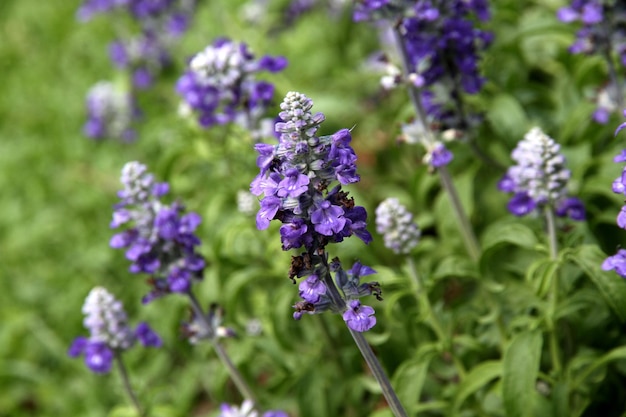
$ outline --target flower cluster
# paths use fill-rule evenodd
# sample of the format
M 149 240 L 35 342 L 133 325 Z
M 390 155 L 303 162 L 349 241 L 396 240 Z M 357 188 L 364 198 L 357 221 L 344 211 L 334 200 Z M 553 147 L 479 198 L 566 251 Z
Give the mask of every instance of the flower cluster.
M 129 16 L 140 29 L 139 34 L 130 38 L 126 35 L 110 44 L 110 56 L 114 64 L 120 68 L 130 71 L 134 84 L 138 88 L 147 88 L 152 84 L 154 76 L 158 74 L 170 61 L 170 51 L 175 40 L 185 32 L 196 7 L 196 0 L 85 0 L 77 12 L 78 19 L 82 21 L 90 20 L 95 14 L 112 13 Z
M 290 91 L 281 104 L 280 121 L 276 125 L 276 130 L 280 135 L 278 145 L 258 144 L 254 146 L 259 154 L 257 161 L 260 173 L 251 184 L 251 192 L 258 196 L 263 194 L 256 220 L 258 229 L 267 229 L 271 220 L 281 220 L 280 233 L 283 250 L 303 247 L 305 251 L 302 255 L 293 257 L 289 278 L 308 276 L 300 285 L 300 296 L 304 299 L 295 306 L 297 312 L 293 315 L 297 320 L 305 313 L 317 313 L 328 309 L 343 313 L 346 307 L 344 300 L 333 296 L 332 290 L 337 291 L 330 277 L 330 272 L 336 272 L 336 283 L 348 301 L 369 294 L 379 294 L 376 283 L 359 285 L 359 276 L 366 275 L 356 263 L 351 276 L 345 275 L 338 260 L 329 266 L 328 257 L 324 249 L 328 243 L 341 241 L 355 234 L 368 244 L 372 238 L 366 227 L 367 210 L 354 204 L 354 200 L 341 190 L 341 185 L 355 183 L 360 179 L 356 171 L 356 155 L 350 145 L 351 137 L 349 130 L 343 129 L 329 136 L 318 136 L 317 131 L 324 120 L 323 113 L 311 114 L 313 102 L 303 94 Z M 362 331 L 367 326 L 357 325 L 354 318 L 346 321 L 353 330 Z M 350 307 L 355 313 L 368 310 L 355 305 Z M 330 188 L 336 182 L 340 182 L 337 186 Z M 368 323 L 372 325 L 375 321 L 370 319 Z
M 249 400 L 244 400 L 240 407 L 233 405 L 223 403 L 220 407 L 220 413 L 217 417 L 258 417 L 259 413 L 254 409 L 254 404 Z M 261 417 L 288 417 L 287 413 L 277 410 L 271 410 L 263 413 Z
M 155 182 L 153 174 L 147 172 L 146 166 L 137 162 L 128 162 L 122 170 L 121 181 L 125 188 L 117 193 L 121 201 L 116 205 L 111 224 L 112 229 L 125 225 L 127 229 L 113 236 L 109 244 L 114 248 L 126 248 L 126 256 L 131 262 L 130 272 L 134 273 L 146 273 L 152 276 L 150 282 L 154 289 L 144 298 L 144 302 L 148 302 L 155 298 L 171 292 L 186 293 L 190 290 L 192 282 L 202 279 L 205 263 L 204 258 L 194 250 L 201 242 L 194 232 L 202 220 L 197 213 L 184 213 L 184 206 L 177 201 L 168 206 L 160 200 L 169 190 L 168 184 Z
M 274 87 L 271 83 L 257 80 L 256 74 L 263 71 L 278 72 L 286 68 L 287 62 L 284 57 L 274 57 L 266 55 L 256 60 L 245 43 L 237 43 L 227 39 L 218 39 L 190 60 L 188 71 L 177 81 L 176 90 L 183 99 L 180 111 L 185 114 L 193 113 L 198 119 L 200 126 L 209 127 L 218 124 L 236 122 L 253 131 L 258 128 L 258 122 L 264 114 L 274 95 Z
M 626 278 L 626 249 L 619 249 L 616 254 L 607 258 L 602 265 L 602 269 L 607 270 L 614 270 L 619 275 L 624 278 Z M 626 195 L 626 166 L 624 166 L 621 175 L 612 182 L 612 189 L 615 194 Z M 626 205 L 624 205 L 618 214 L 617 219 L 617 224 L 621 229 L 626 229 Z M 624 149 L 614 158 L 614 162 L 619 163 L 626 163 L 626 149 Z M 617 135 L 622 129 L 626 128 L 626 123 L 622 123 L 616 130 L 615 135 Z M 626 110 L 624 110 L 624 115 L 626 118 Z
M 139 112 L 132 97 L 125 92 L 117 88 L 113 83 L 106 81 L 101 81 L 96 84 L 89 90 L 86 100 L 86 106 L 88 115 L 87 120 L 83 128 L 84 134 L 88 137 L 95 139 L 115 138 L 125 141 L 130 141 L 134 139 L 136 135 L 132 127 L 133 122 L 139 117 Z
M 505 175 L 498 184 L 498 188 L 502 191 L 515 193 L 508 204 L 509 211 L 516 216 L 522 216 L 547 205 L 555 209 L 555 213 L 559 216 L 567 216 L 574 220 L 585 220 L 585 212 L 583 204 L 579 199 L 568 197 L 566 187 L 571 175 L 570 171 L 565 168 L 565 158 L 560 152 L 560 146 L 536 126 L 528 132 L 513 151 L 511 155 L 516 164 L 510 167 Z
M 613 67 L 613 52 L 617 55 L 622 66 L 626 66 L 626 4 L 622 1 L 582 0 L 572 0 L 571 5 L 560 8 L 557 13 L 558 19 L 565 23 L 578 22 L 582 23 L 582 27 L 577 31 L 576 39 L 569 49 L 571 53 L 596 54 L 605 57 L 608 61 L 610 74 L 612 78 L 606 87 L 599 90 L 596 100 L 597 108 L 593 116 L 595 121 L 602 124 L 607 123 L 610 114 L 620 109 L 624 101 L 624 93 L 621 81 L 617 79 L 616 71 Z
M 377 232 L 383 235 L 385 246 L 397 254 L 407 254 L 418 244 L 421 233 L 418 225 L 414 222 L 412 214 L 395 198 L 388 198 L 379 204 L 376 210 L 376 228 Z
M 491 44 L 492 34 L 476 27 L 475 17 L 482 21 L 491 18 L 487 0 L 454 0 L 448 1 L 426 0 L 358 0 L 352 18 L 357 21 L 368 20 L 382 22 L 379 26 L 387 31 L 380 34 L 384 44 L 389 44 L 388 53 L 379 54 L 374 65 L 384 72 L 381 83 L 385 90 L 407 85 L 417 113 L 417 120 L 403 126 L 402 138 L 408 142 L 423 144 L 426 150 L 425 161 L 432 168 L 439 168 L 448 164 L 454 157 L 444 144 L 446 138 L 460 139 L 482 118 L 468 109 L 463 99 L 463 94 L 477 94 L 485 82 L 479 71 L 479 54 Z
M 90 333 L 89 338 L 79 337 L 75 339 L 70 348 L 68 353 L 72 358 L 84 354 L 86 365 L 95 373 L 105 373 L 109 371 L 116 353 L 120 353 L 132 347 L 138 339 L 145 346 L 160 347 L 162 342 L 159 336 L 151 329 L 147 323 L 140 323 L 134 330 L 127 324 L 127 316 L 120 301 L 116 300 L 104 287 L 94 287 L 88 295 L 81 310 L 85 314 L 84 325 Z

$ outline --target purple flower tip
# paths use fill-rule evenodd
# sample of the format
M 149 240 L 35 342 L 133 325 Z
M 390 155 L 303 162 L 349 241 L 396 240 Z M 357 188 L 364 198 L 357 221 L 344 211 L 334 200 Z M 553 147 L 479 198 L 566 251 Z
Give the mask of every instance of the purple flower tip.
M 362 306 L 359 300 L 350 300 L 348 303 L 348 309 L 343 314 L 343 318 L 349 328 L 358 332 L 362 332 L 370 330 L 376 323 L 376 319 L 374 315 L 374 309 L 369 306 Z
M 158 334 L 152 330 L 150 326 L 146 323 L 142 321 L 137 327 L 135 331 L 137 337 L 144 347 L 162 347 L 162 341 Z

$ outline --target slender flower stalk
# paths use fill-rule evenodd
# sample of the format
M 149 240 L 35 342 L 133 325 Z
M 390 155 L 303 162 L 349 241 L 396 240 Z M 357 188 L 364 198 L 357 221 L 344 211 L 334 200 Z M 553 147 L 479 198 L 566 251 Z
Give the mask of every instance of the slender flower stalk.
M 137 397 L 131 385 L 127 370 L 122 357 L 120 353 L 116 351 L 114 359 L 123 382 L 124 388 L 130 400 L 133 405 L 139 416 L 143 417 L 147 415 L 141 406 Z
M 275 131 L 281 134 L 277 145 L 259 143 L 255 147 L 258 153 L 257 164 L 261 173 L 251 182 L 251 193 L 262 196 L 256 221 L 258 230 L 266 229 L 273 219 L 283 223 L 280 232 L 283 250 L 303 248 L 301 255 L 293 256 L 289 274 L 290 279 L 304 278 L 299 285 L 299 294 L 302 299 L 294 305 L 294 319 L 299 320 L 304 314 L 317 314 L 327 311 L 341 314 L 358 347 L 380 385 L 387 402 L 396 416 L 407 416 L 380 364 L 361 333 L 370 330 L 376 323 L 374 308 L 362 304 L 360 299 L 371 294 L 382 300 L 378 282 L 361 283 L 361 277 L 374 274 L 374 270 L 356 261 L 349 271 L 344 270 L 338 257 L 330 260 L 326 248 L 330 243 L 337 243 L 355 234 L 367 244 L 373 239 L 366 228 L 367 211 L 356 204 L 340 187 L 360 181 L 356 169 L 356 154 L 350 145 L 351 135 L 349 130 L 342 129 L 330 136 L 318 136 L 317 131 L 326 117 L 321 113 L 312 114 L 313 101 L 302 94 L 290 91 L 281 104 L 280 121 L 276 123 Z
M 169 184 L 156 182 L 153 174 L 149 173 L 146 166 L 137 162 L 129 162 L 123 167 L 121 181 L 125 188 L 118 193 L 121 202 L 116 205 L 111 224 L 112 228 L 127 227 L 112 237 L 110 244 L 113 248 L 126 249 L 126 256 L 131 262 L 130 272 L 138 274 L 149 274 L 150 292 L 142 298 L 144 304 L 169 294 L 177 293 L 188 297 L 192 310 L 192 317 L 183 327 L 184 333 L 192 344 L 208 340 L 244 398 L 256 403 L 255 395 L 220 343 L 218 339 L 233 336 L 234 332 L 229 328 L 222 326 L 223 310 L 216 304 L 212 304 L 206 313 L 193 293 L 193 284 L 202 281 L 206 260 L 195 250 L 201 243 L 195 232 L 202 219 L 195 213 L 186 213 L 183 205 L 178 201 L 168 205 L 161 200 L 169 191 Z
M 451 156 L 445 159 L 444 163 L 439 162 L 437 157 L 443 145 L 435 139 L 432 131 L 429 126 L 426 114 L 420 98 L 420 89 L 414 85 L 407 85 L 408 93 L 416 113 L 416 122 L 421 135 L 421 140 L 425 145 L 428 151 L 431 155 L 431 164 L 438 173 L 442 186 L 450 199 L 451 205 L 455 213 L 467 251 L 470 256 L 473 260 L 477 260 L 480 255 L 480 246 L 474 232 L 468 217 L 462 205 L 455 186 L 449 173 L 445 165 L 451 160 Z M 399 27 L 394 27 L 394 37 L 397 47 L 401 54 L 402 58 L 404 75 L 408 77 L 411 72 L 411 68 L 410 59 Z

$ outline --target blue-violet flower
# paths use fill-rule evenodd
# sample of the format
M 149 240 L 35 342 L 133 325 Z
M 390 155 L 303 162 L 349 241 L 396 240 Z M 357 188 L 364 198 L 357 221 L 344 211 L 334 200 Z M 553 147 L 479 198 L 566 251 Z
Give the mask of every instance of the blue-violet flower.
M 134 330 L 128 325 L 126 313 L 121 302 L 116 299 L 104 287 L 96 287 L 91 290 L 84 303 L 82 311 L 85 315 L 84 326 L 90 333 L 89 338 L 81 337 L 76 338 L 68 350 L 69 356 L 74 357 L 84 355 L 86 364 L 94 373 L 106 373 L 110 371 L 115 354 L 120 353 L 130 348 L 139 340 L 143 346 L 160 347 L 162 343 L 161 339 L 150 327 L 147 323 L 140 323 Z
M 112 229 L 127 226 L 125 230 L 113 236 L 109 245 L 115 249 L 126 248 L 126 258 L 131 261 L 130 272 L 135 273 L 145 273 L 151 275 L 150 283 L 154 289 L 142 300 L 148 302 L 155 298 L 172 292 L 181 293 L 189 293 L 192 282 L 202 280 L 205 262 L 203 257 L 195 251 L 200 242 L 194 232 L 202 220 L 197 213 L 185 213 L 185 207 L 177 201 L 168 206 L 160 200 L 169 190 L 168 184 L 155 182 L 154 175 L 148 172 L 146 166 L 137 162 L 128 162 L 122 170 L 121 182 L 125 188 L 117 193 L 121 201 L 116 205 L 111 224 Z
M 360 178 L 356 172 L 356 154 L 350 145 L 351 135 L 349 129 L 342 129 L 331 135 L 318 137 L 317 132 L 325 118 L 322 113 L 311 113 L 313 102 L 303 94 L 290 91 L 281 104 L 280 121 L 276 123 L 276 131 L 280 133 L 277 146 L 260 143 L 254 146 L 259 155 L 256 161 L 261 173 L 251 183 L 251 192 L 258 196 L 263 195 L 257 215 L 256 224 L 259 229 L 266 229 L 272 220 L 278 220 L 282 223 L 280 233 L 283 250 L 305 248 L 301 255 L 292 257 L 289 278 L 306 277 L 299 285 L 299 292 L 302 300 L 295 305 L 294 319 L 299 319 L 304 314 L 315 314 L 327 310 L 342 313 L 346 310 L 346 302 L 370 294 L 380 297 L 380 290 L 377 283 L 360 284 L 360 276 L 375 272 L 370 268 L 362 267 L 358 261 L 349 273 L 344 272 L 339 261 L 334 259 L 330 266 L 325 248 L 328 243 L 339 242 L 355 234 L 367 244 L 372 238 L 366 227 L 367 214 L 364 208 L 357 205 L 340 186 L 357 182 Z M 349 327 L 358 332 L 371 328 L 356 319 L 346 320 Z M 335 283 L 331 277 L 330 272 L 336 272 Z M 371 318 L 366 323 L 376 323 Z M 342 291 L 343 297 L 339 294 L 337 288 Z M 369 309 L 364 309 L 365 314 L 369 314 Z
M 206 128 L 214 125 L 235 122 L 250 130 L 258 140 L 261 119 L 274 96 L 274 86 L 268 82 L 257 80 L 255 75 L 263 71 L 278 72 L 286 68 L 287 62 L 284 57 L 274 57 L 267 55 L 256 60 L 245 43 L 237 43 L 227 39 L 218 39 L 190 60 L 188 69 L 177 82 L 176 90 L 183 100 L 181 104 L 181 114 L 187 115 L 192 114 L 196 116 L 200 125 Z
M 558 216 L 568 216 L 574 220 L 585 220 L 585 212 L 582 202 L 578 198 L 567 197 L 567 184 L 571 175 L 570 171 L 565 167 L 565 158 L 560 152 L 560 146 L 536 126 L 528 132 L 512 152 L 511 157 L 517 163 L 511 167 L 497 185 L 501 191 L 514 193 L 507 206 L 510 212 L 517 216 L 523 216 L 547 205 L 552 207 Z

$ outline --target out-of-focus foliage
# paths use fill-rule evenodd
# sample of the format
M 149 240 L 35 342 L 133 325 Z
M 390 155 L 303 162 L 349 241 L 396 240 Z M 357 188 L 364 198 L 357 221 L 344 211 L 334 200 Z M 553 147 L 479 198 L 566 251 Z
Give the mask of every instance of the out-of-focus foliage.
M 174 61 L 151 89 L 137 93 L 142 114 L 135 143 L 95 142 L 82 137 L 85 92 L 98 80 L 124 77 L 110 65 L 106 49 L 114 34 L 111 20 L 102 15 L 85 24 L 75 21 L 79 1 L 2 0 L 0 8 L 0 284 L 0 416 L 131 416 L 118 374 L 92 375 L 81 361 L 66 357 L 72 339 L 83 332 L 81 306 L 91 287 L 104 285 L 122 301 L 133 321 L 148 321 L 163 337 L 164 349 L 130 351 L 126 357 L 134 386 L 153 417 L 216 415 L 220 402 L 241 403 L 241 398 L 209 345 L 190 346 L 180 335 L 179 326 L 190 314 L 184 298 L 171 295 L 142 307 L 140 300 L 146 289 L 143 279 L 129 273 L 123 254 L 108 247 L 113 231 L 108 229 L 123 164 L 138 159 L 171 185 L 171 194 L 204 218 L 198 230 L 208 267 L 197 292 L 202 303 L 218 302 L 226 308 L 226 323 L 240 335 L 223 343 L 266 409 L 284 409 L 294 417 L 391 415 L 339 315 L 307 316 L 297 323 L 291 317 L 298 290 L 287 278 L 290 256 L 281 250 L 277 225 L 258 232 L 253 216 L 237 211 L 237 191 L 246 190 L 258 171 L 253 145 L 243 128 L 223 126 L 204 131 L 176 114 L 179 98 L 173 89 L 189 58 L 221 35 L 248 43 L 254 53 L 286 56 L 290 64 L 283 73 L 268 76 L 276 86 L 276 104 L 288 90 L 305 93 L 326 116 L 322 135 L 351 127 L 362 182 L 345 188 L 368 210 L 374 242 L 368 246 L 353 238 L 328 249 L 350 265 L 356 259 L 377 270 L 385 301 L 375 304 L 379 324 L 366 336 L 382 362 L 410 416 L 620 416 L 626 406 L 626 339 L 622 334 L 626 317 L 626 285 L 617 275 L 600 270 L 603 259 L 626 241 L 614 222 L 621 203 L 609 188 L 620 169 L 611 159 L 625 146 L 612 132 L 621 121 L 616 115 L 604 126 L 591 121 L 594 106 L 586 96 L 607 78 L 602 59 L 567 53 L 576 31 L 554 17 L 561 1 L 492 0 L 493 18 L 484 26 L 495 35 L 481 65 L 488 84 L 468 104 L 486 115 L 476 134 L 478 145 L 505 166 L 510 164 L 510 152 L 528 129 L 537 125 L 562 145 L 572 173 L 571 191 L 585 202 L 588 214 L 586 223 L 558 223 L 559 259 L 549 261 L 542 217 L 514 218 L 506 211 L 507 196 L 495 189 L 502 172 L 479 161 L 462 142 L 449 145 L 456 155 L 449 168 L 483 248 L 478 263 L 468 259 L 447 197 L 421 160 L 422 149 L 397 142 L 400 124 L 412 115 L 405 91 L 381 92 L 377 75 L 367 71 L 364 62 L 379 46 L 373 27 L 352 22 L 350 11 L 319 5 L 288 24 L 283 20 L 287 1 L 271 1 L 253 13 L 247 1 L 201 1 L 191 27 L 174 50 Z M 414 213 L 422 231 L 421 243 L 410 253 L 419 281 L 404 257 L 385 248 L 374 227 L 374 208 L 387 197 L 396 197 Z M 556 368 L 551 343 L 559 345 L 559 364 Z M 558 268 L 558 298 L 550 296 Z

